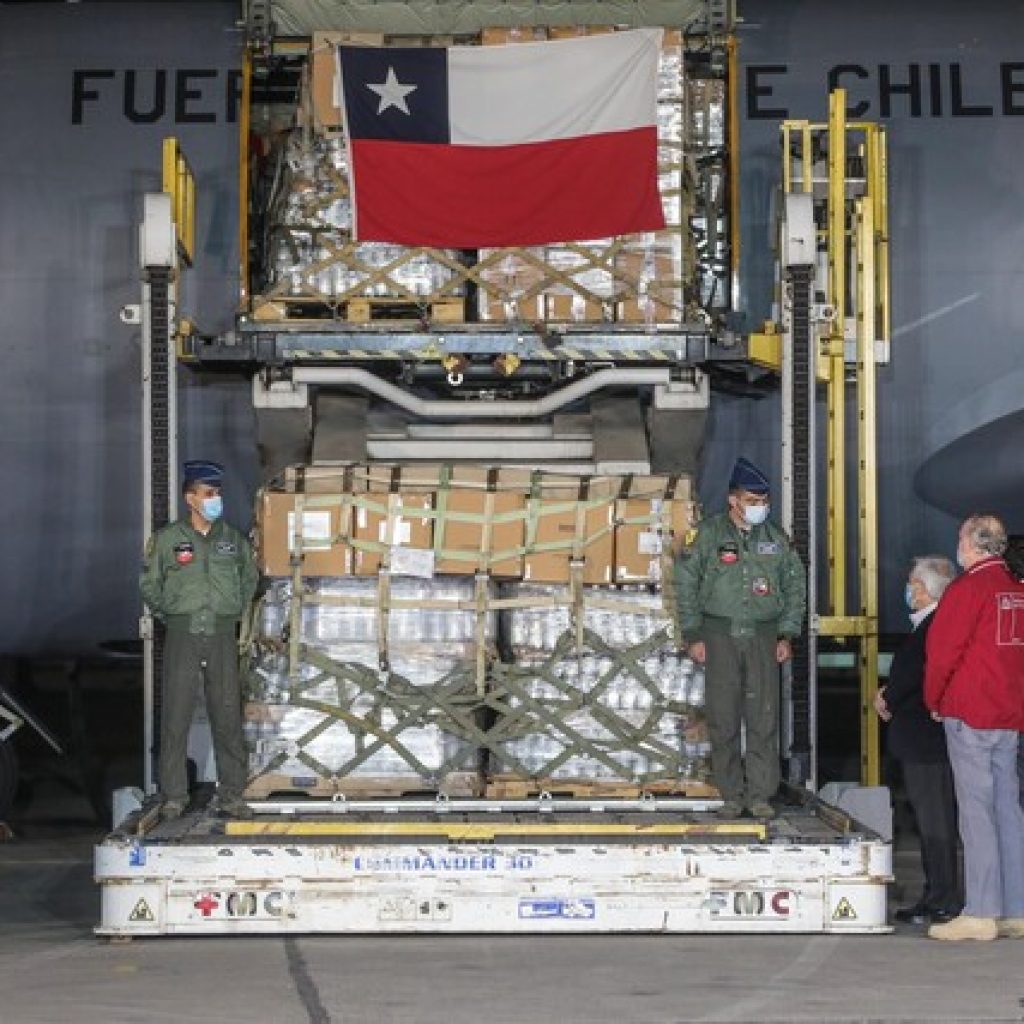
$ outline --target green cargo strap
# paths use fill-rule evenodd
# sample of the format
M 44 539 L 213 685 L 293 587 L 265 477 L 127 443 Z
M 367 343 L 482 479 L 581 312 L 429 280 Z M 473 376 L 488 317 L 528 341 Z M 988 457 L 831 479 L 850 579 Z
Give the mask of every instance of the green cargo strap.
M 475 593 L 476 603 L 474 624 L 475 630 L 476 665 L 475 679 L 477 695 L 481 695 L 486 691 L 487 671 L 487 659 L 486 626 L 488 610 L 489 584 L 489 576 L 485 573 L 478 573 L 475 578 Z
M 298 678 L 299 666 L 299 647 L 301 639 L 302 605 L 303 584 L 302 576 L 304 522 L 304 495 L 297 492 L 294 505 L 294 538 L 289 538 L 291 546 L 290 558 L 292 573 L 292 597 L 289 612 L 289 645 L 288 668 L 289 678 L 294 681 Z
M 379 665 L 382 671 L 389 671 L 389 620 L 391 604 L 391 578 L 389 570 L 380 569 L 377 578 L 378 592 L 376 629 Z
M 441 467 L 437 492 L 435 498 L 433 540 L 433 547 L 435 559 L 435 566 L 443 557 L 443 551 L 447 522 L 447 510 L 450 491 L 450 484 L 452 467 L 446 464 Z

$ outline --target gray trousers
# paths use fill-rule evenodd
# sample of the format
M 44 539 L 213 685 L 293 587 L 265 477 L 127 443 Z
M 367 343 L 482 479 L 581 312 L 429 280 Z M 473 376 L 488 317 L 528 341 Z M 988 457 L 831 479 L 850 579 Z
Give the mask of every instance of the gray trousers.
M 712 775 L 723 799 L 747 805 L 774 797 L 780 782 L 779 729 L 780 673 L 776 657 L 776 636 L 769 633 L 740 637 L 723 634 L 708 634 L 705 639 L 706 653 L 706 704 L 712 753 Z M 741 722 L 746 726 L 746 758 L 741 756 Z
M 947 719 L 944 724 L 958 803 L 960 833 L 964 849 L 966 899 L 964 913 L 973 916 L 991 918 L 1003 917 L 1024 918 L 1024 811 L 1021 807 L 1017 771 L 1018 732 L 1009 730 L 978 730 L 957 719 Z
M 1022 808 L 1024 808 L 1024 733 L 1019 736 L 1017 759 L 1017 768 L 1018 780 L 1020 791 L 1020 797 Z
M 163 682 L 160 728 L 159 784 L 163 799 L 185 802 L 188 797 L 187 768 L 187 742 L 199 685 L 204 685 L 207 711 L 211 728 L 220 793 L 225 800 L 239 797 L 245 787 L 247 772 L 242 720 L 237 641 L 233 634 L 195 635 L 182 630 L 168 629 L 166 636 L 163 661 Z

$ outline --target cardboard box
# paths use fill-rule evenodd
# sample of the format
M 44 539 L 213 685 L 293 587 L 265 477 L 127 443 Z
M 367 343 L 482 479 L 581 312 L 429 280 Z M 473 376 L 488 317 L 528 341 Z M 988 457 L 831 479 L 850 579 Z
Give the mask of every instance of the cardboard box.
M 355 466 L 348 467 L 340 465 L 319 465 L 313 464 L 288 467 L 284 473 L 283 490 L 290 492 L 299 492 L 311 495 L 357 493 L 366 489 L 359 467 Z
M 522 548 L 524 536 L 524 517 L 505 522 L 491 522 L 487 531 L 483 520 L 471 522 L 446 517 L 435 522 L 435 543 L 443 551 L 476 556 L 472 559 L 456 558 L 439 558 L 436 567 L 438 573 L 466 575 L 489 570 L 493 576 L 521 579 L 523 571 L 523 558 L 519 555 L 488 564 L 482 553 L 486 550 L 490 555 Z M 525 500 L 522 495 L 505 491 L 452 490 L 444 495 L 445 513 L 465 513 L 477 516 L 491 516 L 520 512 L 525 508 Z M 439 494 L 437 508 L 441 508 Z
M 494 27 L 484 28 L 481 33 L 481 45 L 505 45 L 515 43 L 540 41 L 546 38 L 545 29 L 531 26 L 515 26 L 513 27 Z
M 302 516 L 302 571 L 305 576 L 334 576 L 347 575 L 352 572 L 353 551 L 343 538 L 343 509 L 339 504 L 328 507 L 305 507 Z M 297 519 L 295 511 L 296 495 L 265 491 L 262 496 L 258 515 L 259 535 L 258 558 L 260 570 L 268 576 L 290 576 L 292 572 L 291 560 L 297 531 Z M 351 509 L 348 514 L 351 522 Z
M 387 514 L 363 507 L 356 508 L 354 535 L 357 540 L 365 540 L 388 545 L 393 549 L 404 547 L 423 552 L 432 549 L 433 534 L 432 517 L 417 515 L 417 510 L 429 511 L 433 510 L 433 494 L 369 493 L 365 497 L 389 509 Z M 383 565 L 391 565 L 391 556 L 383 560 L 381 552 L 355 549 L 352 568 L 356 576 L 375 575 Z M 394 568 L 413 575 L 430 575 L 425 564 L 430 559 L 420 558 L 413 567 L 411 561 L 403 561 Z
M 602 322 L 604 318 L 604 307 L 601 303 L 588 299 L 581 295 L 557 294 L 546 293 L 543 297 L 545 304 L 544 319 L 548 321 L 591 322 Z
M 565 583 L 570 579 L 571 544 L 577 533 L 577 511 L 573 508 L 553 512 L 544 510 L 571 502 L 575 504 L 579 492 L 566 492 L 560 496 L 548 491 L 542 499 L 532 499 L 537 520 L 535 543 L 541 545 L 556 542 L 567 545 L 556 550 L 527 553 L 524 563 L 523 579 L 528 582 Z M 582 582 L 593 585 L 606 585 L 612 582 L 614 559 L 614 525 L 615 503 L 610 499 L 584 513 L 584 533 L 582 549 L 585 565 Z
M 548 29 L 548 38 L 554 40 L 574 38 L 586 36 L 607 34 L 615 30 L 612 26 L 553 26 Z
M 656 475 L 658 476 L 635 476 L 630 479 L 624 494 L 618 496 L 647 500 L 658 498 L 665 498 L 676 501 L 693 502 L 693 479 L 688 476 Z
M 501 322 L 522 320 L 531 321 L 544 317 L 544 303 L 539 291 L 548 280 L 548 272 L 543 268 L 545 250 L 538 248 L 520 250 L 537 258 L 541 265 L 531 259 L 524 259 L 519 250 L 497 250 L 499 257 L 495 258 L 496 249 L 483 249 L 479 250 L 479 261 L 485 265 L 479 271 L 479 311 L 482 319 Z
M 614 583 L 638 583 L 657 582 L 662 579 L 663 556 L 666 544 L 670 546 L 669 556 L 674 557 L 682 546 L 686 534 L 694 524 L 694 507 L 691 501 L 654 498 L 649 500 L 633 499 L 619 500 L 616 504 Z M 664 527 L 666 523 L 669 531 L 666 535 Z
M 616 320 L 624 322 L 672 322 L 682 319 L 681 291 L 677 284 L 681 276 L 681 270 L 669 249 L 656 248 L 649 254 L 641 250 L 629 250 L 619 253 L 616 259 L 616 274 L 620 281 L 632 291 L 640 292 L 642 286 L 646 286 L 646 294 L 624 295 L 616 307 Z

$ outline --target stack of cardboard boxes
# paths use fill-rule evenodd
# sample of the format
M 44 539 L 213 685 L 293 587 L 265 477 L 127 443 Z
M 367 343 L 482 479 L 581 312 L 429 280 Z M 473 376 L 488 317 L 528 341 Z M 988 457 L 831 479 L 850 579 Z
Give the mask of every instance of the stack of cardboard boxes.
M 455 41 L 450 37 L 393 37 L 378 33 L 315 32 L 298 112 L 304 131 L 291 136 L 273 209 L 296 212 L 271 230 L 279 240 L 266 271 L 267 287 L 255 305 L 262 319 L 282 317 L 285 299 L 345 300 L 349 305 L 348 320 L 369 319 L 352 311 L 359 295 L 408 299 L 410 291 L 430 305 L 433 318 L 458 316 L 462 304 L 453 301 L 471 278 L 478 294 L 477 310 L 468 319 L 503 322 L 675 324 L 684 320 L 684 278 L 693 271 L 692 193 L 684 151 L 686 72 L 680 32 L 666 31 L 659 67 L 657 117 L 659 148 L 659 183 L 667 227 L 664 231 L 603 239 L 570 241 L 531 248 L 479 249 L 470 273 L 461 276 L 458 267 L 464 255 L 448 251 L 442 261 L 434 250 L 352 242 L 350 193 L 337 72 L 337 46 L 449 46 Z M 513 28 L 484 29 L 477 39 L 483 47 L 610 32 L 609 27 Z
M 492 578 L 554 584 L 571 582 L 576 571 L 585 585 L 657 584 L 697 519 L 688 477 L 585 478 L 465 466 L 376 467 L 312 468 L 290 473 L 281 489 L 267 489 L 261 497 L 258 511 L 260 568 L 269 576 L 289 576 L 298 565 L 303 576 L 373 576 L 383 568 L 393 574 L 417 576 L 489 574 Z
M 460 465 L 295 467 L 259 498 L 257 533 L 260 566 L 272 582 L 262 607 L 249 718 L 256 792 L 266 796 L 274 787 L 360 794 L 429 791 L 490 793 L 497 797 L 537 791 L 546 785 L 658 787 L 686 791 L 707 774 L 701 739 L 702 674 L 676 649 L 671 581 L 673 557 L 695 523 L 689 479 L 666 477 L 582 477 Z

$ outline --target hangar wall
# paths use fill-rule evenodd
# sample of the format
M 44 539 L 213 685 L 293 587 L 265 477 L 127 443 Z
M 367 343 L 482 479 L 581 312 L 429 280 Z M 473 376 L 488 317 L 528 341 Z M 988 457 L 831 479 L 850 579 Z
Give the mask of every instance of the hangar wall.
M 165 134 L 178 134 L 196 170 L 199 192 L 198 257 L 184 300 L 207 330 L 229 325 L 237 262 L 235 87 L 231 70 L 239 67 L 240 37 L 234 27 L 235 3 L 32 4 L 0 7 L 0 130 L 5 157 L 0 166 L 0 337 L 5 359 L 0 381 L 5 425 L 0 562 L 0 652 L 51 653 L 88 649 L 101 640 L 135 636 L 138 611 L 136 583 L 141 547 L 140 334 L 117 318 L 121 305 L 139 300 L 136 233 L 144 192 L 160 188 L 160 145 Z M 223 459 L 237 474 L 226 494 L 236 517 L 255 478 L 247 389 L 239 384 L 184 385 L 182 454 Z
M 139 608 L 135 585 L 140 543 L 139 335 L 118 320 L 119 307 L 138 298 L 135 233 L 143 192 L 159 187 L 159 140 L 177 133 L 197 172 L 199 195 L 198 257 L 185 302 L 206 331 L 229 325 L 236 286 L 236 104 L 240 41 L 234 2 L 31 4 L 0 6 L 0 132 L 7 156 L 0 166 L 0 334 L 5 370 L 0 379 L 5 421 L 0 546 L 0 654 L 86 651 L 102 640 L 133 637 Z M 1024 13 L 1021 0 L 979 0 L 967 11 L 954 0 L 900 3 L 866 0 L 855 7 L 831 0 L 741 0 L 743 293 L 753 324 L 767 314 L 771 294 L 770 201 L 777 174 L 777 123 L 782 116 L 824 117 L 830 77 L 849 87 L 851 104 L 890 125 L 894 359 L 881 375 L 881 515 L 885 629 L 903 628 L 902 571 L 912 553 L 955 548 L 953 514 L 988 503 L 1022 530 L 1016 453 L 1024 442 L 1018 351 L 1024 316 L 1020 157 L 1024 139 L 1024 58 L 1017 31 Z M 182 455 L 222 459 L 233 473 L 226 495 L 232 519 L 245 522 L 256 470 L 247 386 L 237 381 L 197 381 L 186 375 L 182 396 Z M 712 410 L 702 492 L 709 507 L 721 503 L 730 462 L 741 452 L 777 471 L 778 401 L 754 403 L 726 398 Z
M 773 271 L 765 241 L 770 230 L 770 194 L 778 175 L 778 121 L 786 116 L 826 120 L 829 86 L 845 85 L 851 114 L 888 125 L 894 357 L 879 377 L 879 467 L 883 629 L 904 629 L 903 574 L 914 553 L 956 551 L 956 517 L 983 508 L 1003 514 L 1014 531 L 1024 530 L 1024 494 L 1017 453 L 1024 448 L 1020 355 L 1024 325 L 1024 264 L 1022 260 L 1024 184 L 1018 169 L 1024 149 L 1024 51 L 1020 39 L 1024 2 L 984 0 L 966 7 L 955 0 L 895 3 L 870 0 L 854 5 L 816 0 L 741 0 L 743 267 L 744 300 L 754 323 L 768 313 Z M 767 404 L 756 413 L 768 434 L 776 421 Z

